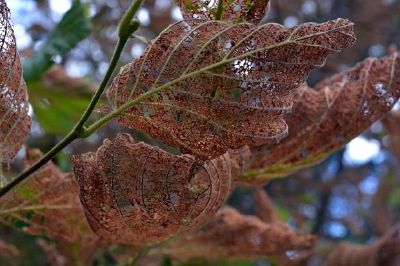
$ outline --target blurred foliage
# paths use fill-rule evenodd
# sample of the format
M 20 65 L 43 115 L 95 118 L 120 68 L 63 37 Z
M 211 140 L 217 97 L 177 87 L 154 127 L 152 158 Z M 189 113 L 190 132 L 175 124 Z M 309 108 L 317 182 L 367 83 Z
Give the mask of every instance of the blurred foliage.
M 79 92 L 73 91 L 69 88 L 64 88 L 48 87 L 40 80 L 38 81 L 33 81 L 29 83 L 30 93 L 30 102 L 33 106 L 36 117 L 41 126 L 48 133 L 64 134 L 70 131 L 78 120 L 90 101 L 91 95 L 86 91 Z
M 23 67 L 25 79 L 29 88 L 30 102 L 32 105 L 36 116 L 39 122 L 45 131 L 49 133 L 65 134 L 72 128 L 83 112 L 90 101 L 91 94 L 84 88 L 79 91 L 73 90 L 65 83 L 63 88 L 45 85 L 42 76 L 56 63 L 56 57 L 60 58 L 76 47 L 76 45 L 90 34 L 91 30 L 91 23 L 89 15 L 89 6 L 86 4 L 82 4 L 80 0 L 74 0 L 70 9 L 65 14 L 49 35 L 46 41 L 34 52 L 32 56 L 24 61 Z
M 91 31 L 91 22 L 90 22 L 88 5 L 82 4 L 80 0 L 74 0 L 71 9 L 67 12 L 49 35 L 44 44 L 38 48 L 30 58 L 25 61 L 23 65 L 24 73 L 24 78 L 27 83 L 40 79 L 45 72 L 55 63 L 55 59 L 57 56 L 61 56 L 73 49 L 78 43 L 89 35 Z

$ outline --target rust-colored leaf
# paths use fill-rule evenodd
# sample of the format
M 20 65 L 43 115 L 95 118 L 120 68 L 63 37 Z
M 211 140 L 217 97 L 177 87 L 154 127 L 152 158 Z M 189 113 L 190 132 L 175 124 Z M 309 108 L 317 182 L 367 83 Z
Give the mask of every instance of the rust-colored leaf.
M 171 146 L 179 147 L 183 153 L 193 154 L 202 159 L 210 159 L 225 153 L 229 149 L 236 149 L 246 145 L 255 146 L 274 143 L 287 136 L 287 127 L 282 115 L 291 110 L 293 93 L 305 80 L 310 71 L 323 65 L 327 56 L 352 44 L 355 41 L 351 22 L 343 18 L 320 24 L 310 23 L 288 29 L 278 24 L 268 24 L 260 26 L 249 24 L 234 24 L 224 21 L 207 21 L 193 20 L 176 23 L 164 31 L 146 51 L 144 55 L 122 69 L 107 92 L 108 98 L 114 108 L 127 104 L 133 98 L 140 98 L 135 101 L 136 105 L 121 115 L 119 122 L 128 127 L 145 132 Z
M 188 233 L 173 239 L 160 248 L 157 252 L 168 254 L 178 257 L 221 257 L 225 256 L 236 257 L 250 257 L 270 255 L 282 255 L 289 250 L 294 254 L 309 250 L 313 247 L 315 240 L 314 236 L 294 231 L 290 226 L 278 219 L 272 208 L 272 204 L 267 196 L 262 194 L 265 192 L 258 192 L 262 196 L 257 200 L 262 202 L 260 209 L 270 213 L 263 213 L 262 217 L 267 218 L 267 220 L 263 220 L 256 216 L 244 215 L 234 209 L 229 207 L 225 207 L 218 212 L 205 227 L 199 230 Z
M 266 179 L 287 176 L 297 170 L 317 163 L 361 133 L 391 110 L 393 106 L 400 96 L 400 57 L 398 53 L 381 59 L 369 58 L 352 69 L 336 75 L 318 84 L 315 89 L 303 86 L 298 89 L 293 112 L 285 117 L 289 127 L 289 136 L 281 144 L 270 146 L 265 146 L 259 149 L 253 149 L 253 158 L 249 168 L 244 175 L 244 179 L 251 180 L 255 178 Z
M 0 161 L 9 161 L 14 157 L 24 142 L 30 130 L 31 120 L 28 114 L 28 110 L 29 106 L 27 101 L 28 97 L 25 83 L 22 76 L 22 71 L 20 59 L 16 47 L 15 38 L 10 19 L 10 12 L 4 0 L 0 0 L 0 89 Z
M 338 245 L 329 256 L 326 262 L 326 266 L 352 266 L 356 265 L 369 266 L 395 266 L 400 265 L 400 227 L 397 227 L 370 245 L 342 244 Z
M 228 153 L 213 160 L 203 163 L 189 155 L 172 155 L 158 148 L 142 143 L 134 143 L 132 138 L 126 134 L 120 134 L 114 141 L 106 140 L 96 153 L 89 153 L 73 157 L 75 174 L 80 186 L 80 197 L 88 220 L 93 230 L 102 238 L 113 243 L 122 243 L 142 246 L 148 244 L 163 240 L 179 232 L 185 231 L 203 223 L 221 207 L 232 188 L 231 161 Z
M 220 0 L 224 1 L 223 8 L 222 19 L 237 22 L 246 21 L 254 23 L 259 23 L 269 10 L 270 2 L 269 0 L 256 0 L 252 1 L 244 0 Z M 206 1 L 198 0 L 175 0 L 176 4 L 180 7 L 183 14 L 184 19 L 206 19 L 210 20 L 214 19 L 217 9 L 219 0 Z
M 28 234 L 47 237 L 56 241 L 60 249 L 67 257 L 76 259 L 77 254 L 71 254 L 78 246 L 81 255 L 81 259 L 88 259 L 98 247 L 98 238 L 91 230 L 85 219 L 78 195 L 78 187 L 74 178 L 73 174 L 68 174 L 62 173 L 53 163 L 49 163 L 33 174 L 29 180 L 21 185 L 11 193 L 5 195 L 0 202 L 0 223 L 17 228 Z M 27 156 L 27 161 L 28 167 L 42 155 L 39 151 L 29 150 Z

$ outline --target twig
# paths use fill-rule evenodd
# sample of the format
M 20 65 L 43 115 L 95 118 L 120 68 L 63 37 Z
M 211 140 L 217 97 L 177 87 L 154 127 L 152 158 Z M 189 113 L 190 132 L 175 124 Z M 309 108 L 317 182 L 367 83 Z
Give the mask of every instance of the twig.
M 87 137 L 86 133 L 85 124 L 94 110 L 114 72 L 121 55 L 122 51 L 130 37 L 139 27 L 139 22 L 133 18 L 144 0 L 136 0 L 126 12 L 121 21 L 119 27 L 119 39 L 113 54 L 109 67 L 97 91 L 93 96 L 89 105 L 78 122 L 62 141 L 57 144 L 38 161 L 29 168 L 19 175 L 11 182 L 5 186 L 0 191 L 0 198 L 29 176 L 48 162 L 63 149 L 75 140 L 79 138 Z

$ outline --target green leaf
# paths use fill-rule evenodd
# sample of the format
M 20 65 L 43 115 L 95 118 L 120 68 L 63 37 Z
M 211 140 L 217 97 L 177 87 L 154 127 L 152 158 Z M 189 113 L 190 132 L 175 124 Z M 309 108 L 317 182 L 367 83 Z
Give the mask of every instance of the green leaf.
M 32 57 L 26 60 L 23 65 L 24 73 L 24 77 L 27 82 L 38 80 L 54 63 L 54 56 L 62 56 L 74 48 L 78 43 L 89 35 L 91 31 L 91 22 L 89 16 L 89 12 L 88 5 L 80 3 L 80 0 L 74 0 L 71 9 L 67 11 L 61 20 L 55 28 L 50 34 L 47 40 L 41 48 L 34 53 Z
M 35 115 L 41 126 L 47 133 L 62 134 L 69 132 L 73 127 L 85 110 L 90 101 L 90 94 L 89 90 L 72 90 L 67 88 L 47 86 L 41 81 L 37 81 L 29 83 L 30 93 L 30 101 L 33 107 Z

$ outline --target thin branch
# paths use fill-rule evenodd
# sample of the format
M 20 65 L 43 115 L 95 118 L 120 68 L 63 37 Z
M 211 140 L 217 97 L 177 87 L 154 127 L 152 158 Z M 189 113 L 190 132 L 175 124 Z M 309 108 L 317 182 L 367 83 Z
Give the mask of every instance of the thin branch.
M 26 211 L 48 210 L 59 210 L 70 209 L 74 207 L 70 205 L 35 205 L 37 206 L 33 206 L 19 207 L 3 210 L 0 210 L 0 214 L 2 215 L 11 213 L 15 212 Z
M 218 5 L 218 6 L 215 16 L 215 20 L 221 20 L 223 12 L 224 6 L 224 0 L 219 0 Z
M 15 178 L 15 179 L 0 190 L 0 198 L 33 173 L 39 169 L 48 162 L 63 149 L 76 139 L 85 137 L 85 124 L 90 117 L 101 96 L 106 88 L 114 72 L 123 50 L 130 37 L 139 27 L 139 22 L 133 19 L 133 18 L 143 1 L 144 0 L 136 0 L 126 12 L 121 21 L 119 29 L 119 39 L 113 54 L 109 67 L 98 89 L 92 98 L 90 103 L 80 119 L 69 134 L 60 142 L 56 145 L 38 161 L 29 168 Z

